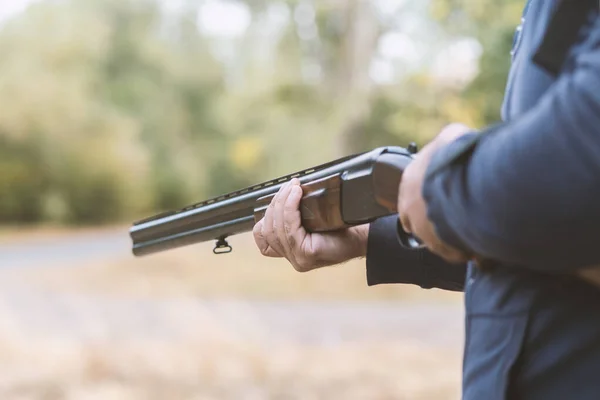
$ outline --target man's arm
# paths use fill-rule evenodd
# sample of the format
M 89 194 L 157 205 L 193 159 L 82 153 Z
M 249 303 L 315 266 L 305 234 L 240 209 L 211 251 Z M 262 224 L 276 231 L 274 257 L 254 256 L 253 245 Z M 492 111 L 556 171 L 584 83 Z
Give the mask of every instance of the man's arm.
M 407 249 L 400 245 L 397 236 L 398 216 L 384 217 L 372 223 L 369 230 L 366 262 L 367 268 L 367 281 L 369 285 L 392 283 L 414 284 L 426 289 L 437 288 L 455 291 L 462 291 L 464 286 L 466 270 L 466 264 L 451 264 L 446 262 L 426 249 Z
M 565 272 L 600 264 L 600 24 L 592 33 L 595 42 L 593 48 L 578 58 L 575 72 L 562 76 L 534 108 L 516 120 L 498 127 L 474 140 L 464 137 L 436 152 L 429 165 L 422 192 L 427 204 L 428 216 L 441 240 L 451 246 L 470 254 L 545 271 Z
M 272 201 L 263 218 L 254 228 L 254 237 L 257 245 L 265 256 L 286 258 L 296 270 L 303 272 L 322 267 L 342 263 L 354 258 L 367 256 L 367 277 L 369 285 L 384 283 L 411 283 L 427 288 L 436 287 L 451 290 L 462 290 L 465 277 L 465 265 L 451 265 L 425 250 L 414 250 L 406 249 L 399 244 L 397 234 L 398 216 L 393 216 L 378 220 L 370 225 L 360 225 L 340 232 L 318 233 L 308 233 L 302 226 L 299 208 L 302 192 L 299 181 L 293 180 L 288 184 L 284 185 Z

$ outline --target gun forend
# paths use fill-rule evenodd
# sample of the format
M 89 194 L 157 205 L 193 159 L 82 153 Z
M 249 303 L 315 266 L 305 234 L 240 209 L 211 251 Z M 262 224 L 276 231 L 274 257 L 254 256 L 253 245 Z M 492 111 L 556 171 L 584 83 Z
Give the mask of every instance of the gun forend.
M 399 147 L 381 147 L 365 153 L 347 157 L 234 192 L 174 211 L 165 213 L 134 223 L 130 230 L 134 255 L 140 256 L 201 242 L 216 240 L 215 254 L 232 250 L 225 239 L 230 236 L 252 230 L 253 226 L 261 218 L 272 199 L 284 183 L 294 178 L 300 179 L 303 195 L 300 208 L 303 226 L 310 232 L 320 232 L 333 231 L 369 222 L 381 217 L 395 213 L 399 186 L 402 174 L 417 149 L 410 145 L 409 150 Z

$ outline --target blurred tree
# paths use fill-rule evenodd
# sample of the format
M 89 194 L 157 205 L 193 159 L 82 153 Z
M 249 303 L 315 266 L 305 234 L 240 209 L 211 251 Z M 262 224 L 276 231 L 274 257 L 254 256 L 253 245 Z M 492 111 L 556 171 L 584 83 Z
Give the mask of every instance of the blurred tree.
M 465 85 L 448 85 L 432 80 L 428 74 L 423 72 L 410 76 L 399 84 L 380 88 L 372 97 L 370 116 L 356 124 L 350 140 L 360 150 L 397 143 L 404 144 L 414 140 L 422 146 L 446 124 L 452 122 L 461 122 L 477 128 L 497 122 L 500 118 L 500 111 L 510 64 L 510 51 L 516 27 L 525 1 L 519 0 L 500 2 L 489 0 L 475 2 L 466 0 L 432 0 L 429 5 L 430 14 L 440 25 L 449 44 L 455 38 L 476 37 L 484 51 L 479 59 L 478 72 L 474 79 Z
M 390 84 L 375 83 L 369 73 L 382 36 L 395 27 L 396 16 L 377 14 L 374 3 L 360 0 L 227 0 L 245 8 L 252 17 L 244 35 L 225 42 L 198 29 L 197 17 L 204 0 L 183 0 L 167 5 L 159 0 L 68 0 L 60 2 L 40 1 L 0 27 L 0 199 L 0 222 L 47 221 L 90 223 L 139 217 L 153 210 L 180 207 L 204 197 L 216 195 L 344 155 L 383 145 L 404 145 L 413 140 L 423 144 L 446 123 L 457 120 L 477 127 L 497 120 L 510 58 L 508 54 L 523 0 L 503 1 L 431 0 L 427 3 L 403 2 L 399 14 L 409 5 L 427 7 L 443 38 L 431 37 L 432 51 L 465 37 L 476 37 L 485 51 L 479 61 L 479 74 L 464 86 L 440 81 L 427 67 Z
M 82 222 L 98 222 L 146 212 L 150 209 L 179 206 L 201 192 L 210 168 L 199 161 L 212 150 L 204 146 L 204 139 L 219 135 L 217 124 L 211 117 L 214 98 L 220 94 L 220 68 L 210 55 L 204 40 L 184 14 L 174 21 L 166 21 L 157 3 L 149 1 L 94 0 L 85 2 L 43 3 L 33 6 L 23 15 L 5 25 L 0 33 L 0 49 L 4 56 L 0 62 L 0 134 L 3 141 L 2 149 L 27 162 L 21 167 L 11 162 L 14 178 L 1 180 L 0 203 L 17 204 L 5 209 L 2 219 L 37 220 L 43 217 Z M 15 189 L 26 190 L 31 201 L 15 201 Z M 56 213 L 56 209 L 69 211 Z
M 27 141 L 11 141 L 4 135 L 0 135 L 0 221 L 17 222 L 35 222 L 42 218 L 42 205 L 40 191 L 46 186 L 44 170 L 44 166 L 39 161 L 39 147 Z
M 433 0 L 431 7 L 432 16 L 440 21 L 449 35 L 470 35 L 477 38 L 483 47 L 483 52 L 479 65 L 479 73 L 460 95 L 482 116 L 482 123 L 489 124 L 498 121 L 510 64 L 510 53 L 516 28 L 519 23 L 523 8 L 525 4 L 525 0 L 511 0 L 499 2 L 491 0 L 474 1 L 464 0 Z

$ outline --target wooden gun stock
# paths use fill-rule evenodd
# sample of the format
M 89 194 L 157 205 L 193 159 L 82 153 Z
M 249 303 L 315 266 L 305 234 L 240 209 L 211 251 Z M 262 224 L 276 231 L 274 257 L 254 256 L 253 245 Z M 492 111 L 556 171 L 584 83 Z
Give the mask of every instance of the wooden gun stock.
M 383 154 L 370 167 L 369 171 L 365 171 L 359 177 L 345 176 L 339 173 L 301 185 L 303 196 L 300 206 L 302 225 L 308 232 L 326 232 L 344 229 L 362 222 L 368 222 L 377 216 L 393 214 L 397 212 L 397 204 L 399 187 L 402 174 L 410 159 L 389 154 Z M 255 223 L 263 218 L 267 208 L 277 193 L 258 198 L 254 214 Z M 362 209 L 362 215 L 354 218 L 345 218 L 343 209 Z M 358 182 L 354 185 L 344 182 L 351 182 L 356 178 Z M 341 193 L 352 190 L 356 195 Z M 370 197 L 369 201 L 364 201 L 366 197 Z M 370 179 L 363 179 L 366 175 Z M 347 222 L 354 219 L 353 223 Z
M 589 267 L 581 270 L 577 272 L 577 275 L 589 283 L 597 287 L 600 287 L 600 266 L 596 266 L 594 267 Z
M 344 222 L 341 210 L 341 190 L 342 180 L 340 174 L 336 174 L 331 176 L 320 179 L 301 185 L 303 192 L 300 208 L 302 224 L 305 229 L 310 232 L 320 232 L 333 231 L 346 228 L 351 226 Z M 262 197 L 257 200 L 254 212 L 254 221 L 257 222 L 263 218 L 268 207 L 276 194 L 272 194 Z

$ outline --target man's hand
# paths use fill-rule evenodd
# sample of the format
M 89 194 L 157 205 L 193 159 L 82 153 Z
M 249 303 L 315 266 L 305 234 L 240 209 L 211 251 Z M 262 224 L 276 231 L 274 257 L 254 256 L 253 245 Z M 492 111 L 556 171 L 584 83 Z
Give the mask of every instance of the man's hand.
M 271 257 L 285 257 L 298 272 L 305 272 L 318 268 L 338 264 L 362 256 L 366 256 L 366 251 L 369 225 L 363 225 L 350 228 L 340 232 L 324 233 L 309 233 L 302 227 L 299 206 L 303 194 L 299 180 L 295 179 L 283 185 L 270 204 L 263 218 L 255 226 L 253 230 L 255 242 L 263 255 Z
M 398 210 L 403 228 L 406 232 L 411 233 L 420 239 L 429 250 L 450 262 L 455 263 L 468 261 L 469 256 L 443 242 L 437 235 L 434 227 L 427 217 L 427 206 L 422 195 L 423 180 L 433 154 L 439 149 L 472 130 L 462 124 L 451 124 L 442 130 L 438 136 L 420 151 L 404 172 L 401 180 L 398 203 Z

